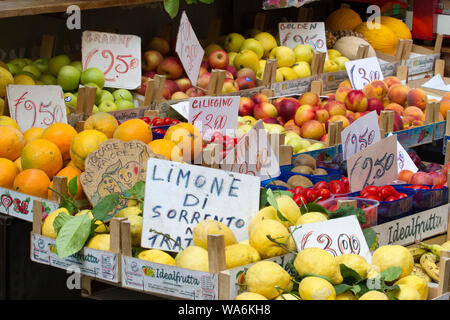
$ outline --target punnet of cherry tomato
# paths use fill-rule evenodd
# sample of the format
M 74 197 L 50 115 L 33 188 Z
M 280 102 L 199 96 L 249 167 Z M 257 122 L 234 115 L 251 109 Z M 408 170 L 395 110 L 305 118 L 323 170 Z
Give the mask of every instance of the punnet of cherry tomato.
M 403 190 L 408 191 L 413 193 L 413 211 L 416 212 L 424 211 L 436 207 L 443 205 L 447 203 L 448 195 L 448 188 L 444 186 L 440 185 L 422 185 L 416 184 L 412 185 L 408 184 L 395 185 L 397 190 Z
M 329 199 L 335 195 L 344 195 L 350 192 L 350 187 L 349 182 L 347 177 L 344 177 L 339 180 L 333 180 L 329 182 L 324 181 L 320 181 L 315 184 L 312 188 L 305 188 L 298 186 L 293 189 L 288 191 L 294 193 L 293 199 L 296 203 L 296 204 L 300 206 L 304 203 L 305 204 L 323 200 Z

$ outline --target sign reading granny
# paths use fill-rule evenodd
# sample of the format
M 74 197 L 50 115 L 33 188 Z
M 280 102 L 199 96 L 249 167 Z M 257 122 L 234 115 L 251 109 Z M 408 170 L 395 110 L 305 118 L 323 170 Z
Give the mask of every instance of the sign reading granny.
M 238 241 L 242 241 L 248 238 L 248 221 L 259 211 L 259 197 L 260 181 L 259 177 L 231 172 L 158 159 L 150 158 L 147 162 L 146 182 L 141 246 L 147 248 L 153 248 L 170 251 L 180 251 L 188 246 L 193 245 L 192 234 L 194 227 L 201 221 L 205 219 L 215 219 L 227 225 L 234 233 Z

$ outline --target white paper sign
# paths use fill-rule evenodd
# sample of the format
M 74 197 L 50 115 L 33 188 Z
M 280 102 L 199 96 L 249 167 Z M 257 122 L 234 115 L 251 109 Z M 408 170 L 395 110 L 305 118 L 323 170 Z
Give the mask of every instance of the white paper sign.
M 176 111 L 182 116 L 186 119 L 190 118 L 189 117 L 189 105 L 190 105 L 189 101 L 184 101 L 174 104 L 172 104 L 171 107 L 172 108 Z
M 259 200 L 260 178 L 247 175 L 228 172 L 221 170 L 151 158 L 147 162 L 143 226 L 141 242 L 141 247 L 173 251 L 181 251 L 180 244 L 184 248 L 192 244 L 192 229 L 201 221 L 205 219 L 215 219 L 227 225 L 234 233 L 239 242 L 248 238 L 248 222 L 259 210 Z M 159 233 L 168 234 L 178 243 L 170 241 Z M 153 228 L 157 233 L 150 231 Z
M 371 82 L 375 80 L 384 80 L 378 59 L 374 57 L 367 58 L 345 62 L 345 66 L 347 71 L 348 77 L 351 82 L 353 88 L 357 90 L 363 90 L 364 86 Z
M 325 26 L 324 22 L 303 22 L 297 23 L 287 22 L 279 23 L 279 30 L 280 42 L 282 46 L 286 46 L 292 49 L 301 44 L 305 44 L 309 45 L 313 48 L 314 52 L 323 52 L 327 53 L 326 39 L 325 30 Z
M 232 130 L 237 129 L 238 120 L 238 113 L 240 100 L 240 96 L 226 96 L 214 97 L 209 96 L 205 97 L 189 98 L 188 122 L 194 125 L 202 131 L 202 134 L 205 140 L 209 140 L 209 138 L 213 133 L 218 131 L 225 134 L 227 130 Z
M 82 65 L 83 70 L 94 67 L 99 69 L 105 74 L 105 87 L 117 88 L 134 89 L 138 88 L 141 84 L 141 38 L 134 35 L 125 35 L 92 31 L 84 31 L 82 37 Z
M 57 85 L 7 85 L 7 97 L 11 118 L 17 122 L 22 132 L 34 127 L 46 128 L 53 124 L 58 122 L 67 123 L 67 119 L 66 108 L 62 88 Z
M 330 253 L 335 257 L 343 254 L 347 254 L 351 253 L 361 255 L 371 264 L 371 254 L 359 223 L 355 215 L 346 217 L 340 218 L 290 227 L 291 232 L 299 252 L 304 249 L 313 247 L 322 249 Z
M 344 160 L 346 160 L 354 154 L 359 152 L 369 146 L 381 140 L 377 114 L 376 111 L 372 111 L 364 116 L 359 118 L 341 132 L 342 145 L 343 153 Z
M 276 177 L 281 174 L 278 160 L 270 145 L 262 120 L 259 120 L 249 131 L 246 135 L 243 136 L 234 149 L 234 152 L 230 152 L 221 164 L 221 168 L 228 171 L 258 176 L 263 180 L 267 180 L 271 177 Z
M 205 52 L 200 44 L 185 12 L 183 11 L 180 23 L 179 31 L 177 36 L 176 51 L 189 78 L 192 84 L 196 84 L 197 82 L 201 63 Z
M 397 144 L 398 160 L 397 158 L 398 166 L 398 172 L 402 171 L 403 170 L 409 170 L 415 173 L 419 170 L 418 169 L 417 167 L 414 163 L 409 155 L 400 143 L 397 140 Z

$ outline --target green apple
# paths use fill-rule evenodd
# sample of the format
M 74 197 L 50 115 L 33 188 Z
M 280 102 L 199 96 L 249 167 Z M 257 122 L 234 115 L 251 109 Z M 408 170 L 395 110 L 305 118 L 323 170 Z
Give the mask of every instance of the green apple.
M 105 101 L 113 101 L 114 103 L 114 99 L 113 94 L 106 90 L 100 90 L 100 95 L 98 100 L 96 99 L 95 103 L 98 104 Z
M 70 64 L 70 60 L 68 56 L 64 54 L 50 58 L 48 65 L 50 73 L 51 73 L 56 76 L 57 76 L 59 71 L 63 66 L 68 65 Z
M 29 64 L 31 65 L 25 65 L 27 66 L 23 67 L 21 71 L 29 72 L 29 73 L 33 74 L 33 78 L 34 80 L 38 79 L 41 75 L 41 71 L 36 66 Z
M 65 92 L 67 93 L 64 93 L 64 98 L 65 104 L 73 108 L 76 108 L 77 102 L 77 97 L 73 94 L 69 92 Z
M 118 110 L 117 106 L 116 105 L 113 101 L 103 101 L 98 107 L 98 111 L 103 112 L 109 112 Z
M 27 65 L 26 61 L 25 60 L 20 58 L 15 58 L 17 59 L 13 59 L 8 62 L 8 64 L 13 64 L 18 66 L 20 70 L 26 65 Z
M 26 75 L 30 77 L 34 80 L 35 80 L 35 75 L 32 73 L 28 71 L 26 71 L 22 70 L 18 72 L 17 75 Z
M 77 68 L 80 72 L 81 74 L 82 70 L 82 65 L 81 61 L 73 61 L 69 64 Z
M 39 80 L 46 84 L 47 85 L 56 85 L 57 83 L 57 78 L 51 74 L 49 73 L 44 73 L 39 77 L 38 81 Z
M 79 83 L 81 74 L 80 73 L 77 68 L 74 67 L 70 65 L 65 65 L 59 70 L 57 78 L 57 83 L 62 87 L 63 91 L 72 91 L 78 88 Z
M 94 104 L 92 112 L 95 113 L 99 113 L 100 112 L 97 106 L 95 105 Z
M 21 70 L 21 69 L 20 65 L 11 63 L 7 63 L 8 69 L 13 76 L 17 75 Z
M 102 89 L 104 85 L 105 79 L 103 72 L 99 69 L 97 68 L 89 68 L 81 73 L 81 82 L 82 84 L 95 83 L 101 89 Z
M 243 42 L 245 41 L 245 39 L 241 34 L 235 33 L 229 33 L 225 38 L 224 47 L 227 52 L 239 52 Z
M 34 62 L 30 59 L 28 58 L 23 58 L 24 62 L 25 60 L 26 65 L 30 65 Z
M 242 44 L 240 51 L 246 50 L 250 50 L 254 52 L 255 52 L 258 57 L 258 59 L 261 59 L 263 56 L 265 51 L 263 45 L 258 40 L 251 38 L 244 40 L 244 42 Z
M 41 72 L 42 73 L 47 73 L 49 68 L 48 65 L 48 59 L 41 58 L 36 60 L 33 63 L 33 65 L 37 67 Z
M 113 92 L 113 95 L 116 102 L 120 100 L 127 100 L 131 102 L 133 102 L 133 97 L 130 91 L 129 91 L 125 89 L 118 89 Z
M 116 105 L 118 110 L 125 110 L 135 108 L 134 103 L 127 100 L 123 100 L 123 99 L 115 102 Z

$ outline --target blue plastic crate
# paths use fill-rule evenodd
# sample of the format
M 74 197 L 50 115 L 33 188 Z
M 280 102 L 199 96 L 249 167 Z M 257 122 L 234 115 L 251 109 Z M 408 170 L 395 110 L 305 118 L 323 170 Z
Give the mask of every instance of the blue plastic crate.
M 413 209 L 414 213 L 424 211 L 436 207 L 443 205 L 448 202 L 448 188 L 446 187 L 439 189 L 431 189 L 434 186 L 430 185 L 425 185 L 430 188 L 430 190 L 426 190 L 405 188 L 406 186 L 410 186 L 413 184 L 403 184 L 401 185 L 397 185 L 396 189 L 403 192 L 409 191 L 414 193 L 413 200 Z
M 154 129 L 159 129 L 157 128 L 161 129 L 166 130 L 172 125 L 167 125 L 163 126 L 151 127 L 153 136 L 153 140 L 162 139 L 164 138 L 164 134 L 161 134 L 154 132 Z

